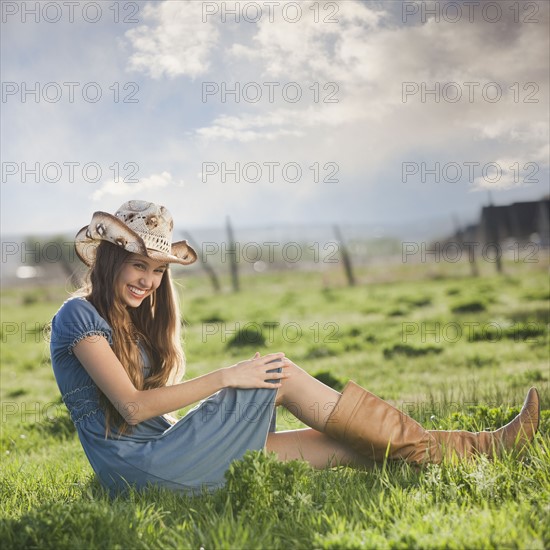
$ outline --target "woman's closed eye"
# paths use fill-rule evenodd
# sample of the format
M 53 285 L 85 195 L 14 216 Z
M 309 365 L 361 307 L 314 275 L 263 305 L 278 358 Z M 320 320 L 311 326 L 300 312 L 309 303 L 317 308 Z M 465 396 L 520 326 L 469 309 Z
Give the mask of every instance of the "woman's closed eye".
M 132 265 L 135 269 L 142 271 L 146 271 L 150 268 L 149 267 L 146 263 L 142 262 L 133 262 Z M 158 273 L 162 274 L 166 271 L 168 267 L 166 265 L 162 265 L 160 266 L 159 266 L 153 270 L 156 273 Z
M 154 273 L 157 274 L 163 275 L 166 270 L 166 268 L 162 267 L 160 267 L 153 270 Z M 148 269 L 145 267 L 144 267 L 141 269 L 145 271 Z

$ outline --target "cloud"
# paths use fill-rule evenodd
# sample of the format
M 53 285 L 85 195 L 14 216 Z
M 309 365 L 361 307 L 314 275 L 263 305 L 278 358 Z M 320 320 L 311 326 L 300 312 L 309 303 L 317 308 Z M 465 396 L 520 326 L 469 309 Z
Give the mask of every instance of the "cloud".
M 278 78 L 291 76 L 293 80 L 321 79 L 339 81 L 347 77 L 356 65 L 362 50 L 345 48 L 348 43 L 354 46 L 376 31 L 387 14 L 380 10 L 375 10 L 360 2 L 321 2 L 318 17 L 311 13 L 312 3 L 304 4 L 302 17 L 295 23 L 291 24 L 279 13 L 273 23 L 264 17 L 258 24 L 257 31 L 248 44 L 236 43 L 228 48 L 228 53 L 236 58 L 243 57 L 249 60 L 255 59 L 261 62 L 262 75 Z M 337 12 L 323 9 L 335 5 L 339 6 Z M 282 2 L 281 10 L 289 2 Z
M 471 191 L 481 191 L 489 189 L 508 189 L 532 186 L 540 183 L 542 178 L 546 179 L 543 173 L 548 170 L 550 162 L 550 146 L 547 142 L 536 149 L 516 149 L 513 156 L 500 158 L 477 169 L 476 173 L 482 172 L 481 176 L 475 177 Z M 530 125 L 535 132 L 537 125 Z
M 134 53 L 130 56 L 128 64 L 129 69 L 144 72 L 156 80 L 164 76 L 173 77 L 186 75 L 195 78 L 209 71 L 210 65 L 209 57 L 218 40 L 219 34 L 213 23 L 202 22 L 202 2 L 186 2 L 183 8 L 181 2 L 170 1 L 144 5 L 143 10 L 143 18 L 149 21 L 149 25 L 142 25 L 126 32 L 126 37 L 134 49 Z
M 517 163 L 517 166 L 513 168 L 513 164 L 507 164 L 507 160 L 499 159 L 498 161 L 485 166 L 484 175 L 480 176 L 475 179 L 471 191 L 501 190 L 507 190 L 515 188 L 524 187 L 536 182 L 529 176 L 525 177 L 525 173 L 521 171 L 521 164 Z
M 290 136 L 300 137 L 305 135 L 305 129 L 329 125 L 336 126 L 353 120 L 355 116 L 353 111 L 346 107 L 331 105 L 322 105 L 320 106 L 310 106 L 300 110 L 279 108 L 267 113 L 260 114 L 246 113 L 239 116 L 232 116 L 222 115 L 213 120 L 210 126 L 197 129 L 198 135 L 209 140 L 221 139 L 245 142 L 256 140 L 273 140 L 279 137 L 284 138 Z
M 494 160 L 486 159 L 488 164 L 484 175 L 476 177 L 470 191 L 482 191 L 488 189 L 508 189 L 532 186 L 545 180 L 544 174 L 550 165 L 550 146 L 548 142 L 548 125 L 540 120 L 536 122 L 509 120 L 499 118 L 492 122 L 481 124 L 476 128 L 481 140 L 490 144 L 497 143 L 501 151 L 507 151 L 507 156 L 498 158 Z
M 183 182 L 174 182 L 172 175 L 168 172 L 163 172 L 159 174 L 153 174 L 148 177 L 135 181 L 137 182 L 115 181 L 113 178 L 107 181 L 97 190 L 92 193 L 91 198 L 95 201 L 102 199 L 105 195 L 111 195 L 118 196 L 136 194 L 145 191 L 157 190 L 164 187 L 178 185 L 183 187 Z

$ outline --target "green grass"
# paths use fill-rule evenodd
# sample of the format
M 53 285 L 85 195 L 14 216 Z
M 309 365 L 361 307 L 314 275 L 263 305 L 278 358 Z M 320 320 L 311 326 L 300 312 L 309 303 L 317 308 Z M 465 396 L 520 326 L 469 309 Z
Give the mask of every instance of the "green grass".
M 0 538 L 3 548 L 392 548 L 550 548 L 550 443 L 548 262 L 537 264 L 506 264 L 506 275 L 487 274 L 474 280 L 458 270 L 433 272 L 433 266 L 398 266 L 359 272 L 360 285 L 348 289 L 337 269 L 316 273 L 267 273 L 243 277 L 241 293 L 213 295 L 205 279 L 195 276 L 181 280 L 188 376 L 195 376 L 251 356 L 254 352 L 283 351 L 299 365 L 337 389 L 351 378 L 409 413 L 426 427 L 444 429 L 491 429 L 506 423 L 517 413 L 529 386 L 536 385 L 541 393 L 543 416 L 537 441 L 521 461 L 514 457 L 432 466 L 419 471 L 404 464 L 385 464 L 370 472 L 345 468 L 317 471 L 302 462 L 278 463 L 273 456 L 251 453 L 232 465 L 224 488 L 211 495 L 187 497 L 156 489 L 111 500 L 95 479 L 59 395 L 51 369 L 47 345 L 42 330 L 68 293 L 64 288 L 12 289 L 2 292 L 1 404 L 1 503 Z M 303 427 L 289 412 L 278 415 L 278 429 Z

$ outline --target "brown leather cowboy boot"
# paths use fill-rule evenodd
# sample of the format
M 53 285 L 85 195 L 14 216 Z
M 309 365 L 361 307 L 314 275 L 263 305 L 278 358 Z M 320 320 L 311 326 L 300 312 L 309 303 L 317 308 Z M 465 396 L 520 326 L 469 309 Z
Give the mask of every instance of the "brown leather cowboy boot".
M 522 410 L 517 417 L 505 426 L 494 432 L 436 431 L 427 430 L 414 420 L 378 397 L 350 381 L 344 389 L 342 395 L 327 421 L 325 433 L 333 438 L 343 441 L 362 454 L 377 461 L 383 461 L 386 457 L 390 459 L 401 459 L 414 464 L 439 463 L 444 457 L 456 456 L 466 458 L 477 453 L 492 455 L 497 448 L 509 450 L 525 445 L 531 441 L 538 428 L 540 407 L 538 393 L 534 387 L 529 391 Z

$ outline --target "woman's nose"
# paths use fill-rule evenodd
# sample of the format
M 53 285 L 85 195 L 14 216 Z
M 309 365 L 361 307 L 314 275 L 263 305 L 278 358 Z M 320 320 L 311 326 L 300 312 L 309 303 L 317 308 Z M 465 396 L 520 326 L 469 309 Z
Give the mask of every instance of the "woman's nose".
M 143 273 L 141 278 L 140 279 L 140 284 L 141 284 L 147 288 L 150 288 L 152 283 L 152 274 L 148 272 L 147 273 Z

